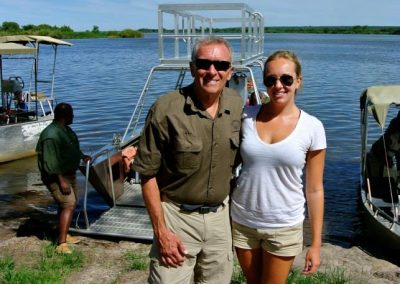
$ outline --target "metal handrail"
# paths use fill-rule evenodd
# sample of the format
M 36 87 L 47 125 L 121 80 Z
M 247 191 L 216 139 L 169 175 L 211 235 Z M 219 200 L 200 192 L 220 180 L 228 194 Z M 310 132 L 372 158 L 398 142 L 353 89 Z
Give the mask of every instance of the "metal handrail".
M 107 151 L 107 154 L 108 166 L 110 174 L 109 176 L 110 176 L 111 189 L 112 193 L 113 205 L 114 207 L 116 202 L 115 196 L 115 193 L 113 180 L 112 167 L 111 162 L 110 151 Z
M 94 162 L 99 156 L 104 155 L 104 154 L 109 152 L 108 148 L 104 150 L 99 152 L 92 156 L 91 159 L 86 162 L 85 171 L 85 187 L 84 194 L 83 209 L 84 219 L 86 227 L 86 229 L 89 229 L 90 225 L 87 212 L 88 190 L 89 182 L 90 168 L 90 164 Z
M 396 220 L 395 216 L 391 216 L 384 211 L 373 203 L 371 200 L 367 199 L 365 199 L 365 202 L 373 208 L 371 209 L 374 213 L 374 217 L 375 216 L 379 215 L 386 219 L 390 224 L 391 222 L 391 229 L 394 225 L 395 224 L 400 225 L 400 221 Z
M 87 211 L 87 197 L 88 193 L 89 175 L 90 165 L 90 161 L 89 159 L 86 163 L 85 177 L 85 189 L 84 200 L 83 209 L 84 217 L 85 221 L 86 229 L 89 229 L 90 224 L 89 223 Z

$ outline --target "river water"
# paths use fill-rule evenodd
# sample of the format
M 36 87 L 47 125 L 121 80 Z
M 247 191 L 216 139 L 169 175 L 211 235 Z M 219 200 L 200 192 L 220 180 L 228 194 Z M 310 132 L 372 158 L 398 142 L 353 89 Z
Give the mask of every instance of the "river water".
M 349 246 L 355 242 L 360 234 L 360 217 L 358 205 L 359 165 L 359 96 L 367 86 L 382 84 L 399 84 L 400 64 L 400 36 L 374 35 L 325 35 L 303 34 L 265 34 L 265 53 L 268 54 L 277 49 L 292 49 L 300 57 L 303 66 L 304 88 L 297 98 L 298 105 L 306 111 L 318 117 L 325 126 L 328 144 L 324 181 L 326 206 L 323 241 Z M 58 102 L 64 101 L 72 104 L 75 110 L 75 120 L 72 126 L 80 138 L 82 150 L 89 155 L 100 147 L 110 142 L 114 133 L 123 133 L 130 117 L 131 112 L 151 67 L 158 64 L 157 39 L 153 34 L 140 39 L 94 39 L 72 40 L 73 47 L 60 47 L 57 60 L 57 74 L 55 90 Z M 12 216 L 12 211 L 21 210 L 27 207 L 50 211 L 55 209 L 47 192 L 41 184 L 36 165 L 36 158 L 29 158 L 0 165 L 0 217 Z M 94 200 L 90 203 L 89 210 L 98 211 L 107 207 L 94 191 L 90 193 Z M 41 65 L 49 63 L 49 59 L 44 56 Z M 83 185 L 83 177 L 79 174 L 79 182 Z

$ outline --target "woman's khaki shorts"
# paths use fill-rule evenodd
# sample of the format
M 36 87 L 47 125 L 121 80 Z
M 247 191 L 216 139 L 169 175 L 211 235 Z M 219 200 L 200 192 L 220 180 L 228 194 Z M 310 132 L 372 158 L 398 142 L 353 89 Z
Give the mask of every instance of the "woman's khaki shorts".
M 232 223 L 232 229 L 233 243 L 235 247 L 245 249 L 256 249 L 261 247 L 266 251 L 272 254 L 280 256 L 295 256 L 301 254 L 303 247 L 303 224 L 302 222 L 296 225 L 284 228 L 260 229 L 255 229 L 233 222 Z

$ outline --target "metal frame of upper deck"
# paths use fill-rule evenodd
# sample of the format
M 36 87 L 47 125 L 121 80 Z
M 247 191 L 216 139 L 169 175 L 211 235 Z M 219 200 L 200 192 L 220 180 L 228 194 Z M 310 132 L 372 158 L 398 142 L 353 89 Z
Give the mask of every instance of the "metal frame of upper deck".
M 190 60 L 193 46 L 198 38 L 214 35 L 224 38 L 230 42 L 235 41 L 240 41 L 240 50 L 234 50 L 233 65 L 248 65 L 263 56 L 264 50 L 264 20 L 262 15 L 258 12 L 253 11 L 247 4 L 241 3 L 216 3 L 212 4 L 160 4 L 158 7 L 158 27 L 159 57 L 162 64 L 183 64 L 187 66 Z M 219 30 L 228 27 L 240 28 L 241 33 L 220 33 Z M 168 44 L 168 40 L 173 40 L 172 45 Z M 217 16 L 212 16 L 215 11 Z
M 159 4 L 158 9 L 158 44 L 160 64 L 151 69 L 127 127 L 122 137 L 123 144 L 140 133 L 137 130 L 146 97 L 154 72 L 180 70 L 182 74 L 178 77 L 176 88 L 180 86 L 189 68 L 192 50 L 196 40 L 209 36 L 217 36 L 226 39 L 231 45 L 233 49 L 233 65 L 235 72 L 248 74 L 249 78 L 253 83 L 255 93 L 259 93 L 253 70 L 258 67 L 262 72 L 265 59 L 264 52 L 264 19 L 261 13 L 256 12 L 245 3 L 217 3 L 213 4 Z M 225 28 L 239 28 L 240 32 L 233 33 L 219 32 Z M 241 92 L 242 97 L 247 97 L 246 92 Z M 257 96 L 257 103 L 262 102 Z

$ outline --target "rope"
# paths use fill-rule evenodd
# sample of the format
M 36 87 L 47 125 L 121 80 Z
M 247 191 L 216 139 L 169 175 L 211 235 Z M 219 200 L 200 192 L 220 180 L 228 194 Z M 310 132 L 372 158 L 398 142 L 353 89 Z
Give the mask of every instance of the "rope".
M 391 176 L 390 175 L 388 158 L 386 144 L 386 138 L 383 132 L 383 128 L 381 128 L 381 130 L 382 134 L 385 157 L 386 168 L 388 180 L 390 193 L 391 203 L 394 217 L 396 218 L 397 216 L 397 212 L 394 203 L 393 195 L 392 184 L 390 180 Z M 397 195 L 397 192 L 396 193 Z

